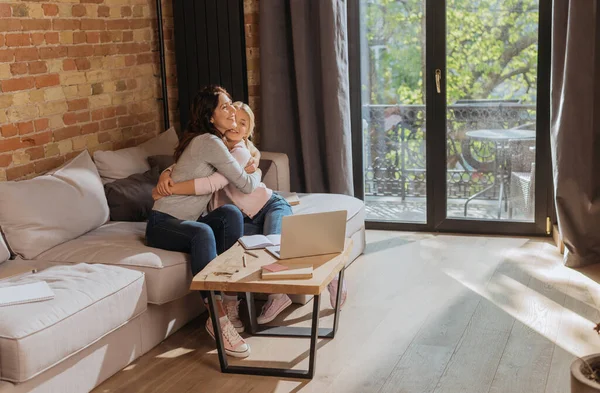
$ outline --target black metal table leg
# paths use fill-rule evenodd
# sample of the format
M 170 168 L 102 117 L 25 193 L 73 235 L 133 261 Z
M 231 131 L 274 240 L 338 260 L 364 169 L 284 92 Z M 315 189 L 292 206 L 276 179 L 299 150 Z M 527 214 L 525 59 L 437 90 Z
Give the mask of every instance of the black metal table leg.
M 278 326 L 276 327 L 267 327 L 263 329 L 258 328 L 256 313 L 256 308 L 254 304 L 254 297 L 252 293 L 246 293 L 246 298 L 250 322 L 250 332 L 254 335 L 300 337 L 310 337 L 309 362 L 309 366 L 308 370 L 299 370 L 275 368 L 240 366 L 232 366 L 228 365 L 221 335 L 221 329 L 217 319 L 213 318 L 213 325 L 215 333 L 215 338 L 222 372 L 226 373 L 294 378 L 313 379 L 316 367 L 317 344 L 319 337 L 328 338 L 334 338 L 338 325 L 340 303 L 345 269 L 342 269 L 339 275 L 339 280 L 337 290 L 337 298 L 335 309 L 333 328 L 319 328 L 320 300 L 320 295 L 313 296 L 313 306 L 311 328 Z M 218 315 L 216 311 L 216 303 L 214 297 L 214 292 L 209 292 L 209 307 L 211 315 Z
M 209 306 L 210 316 L 212 319 L 213 327 L 219 360 L 222 372 L 226 372 L 228 365 L 226 355 L 222 338 L 222 332 L 219 319 L 219 314 L 217 310 L 214 291 L 209 291 Z

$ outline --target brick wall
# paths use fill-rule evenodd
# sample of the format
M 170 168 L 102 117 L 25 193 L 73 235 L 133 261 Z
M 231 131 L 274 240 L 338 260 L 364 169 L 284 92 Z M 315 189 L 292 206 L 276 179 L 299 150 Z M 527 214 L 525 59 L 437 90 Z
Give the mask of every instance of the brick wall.
M 162 105 L 157 99 L 161 95 L 160 87 L 155 0 L 30 0 L 20 1 L 0 0 L 0 181 L 28 178 L 58 166 L 86 149 L 92 153 L 97 149 L 112 150 L 139 144 L 162 131 Z M 258 0 L 244 0 L 246 27 L 250 104 L 258 115 L 259 110 L 258 39 Z M 170 0 L 163 0 L 163 9 L 168 91 L 171 123 L 178 127 L 176 66 L 174 52 L 172 6 Z

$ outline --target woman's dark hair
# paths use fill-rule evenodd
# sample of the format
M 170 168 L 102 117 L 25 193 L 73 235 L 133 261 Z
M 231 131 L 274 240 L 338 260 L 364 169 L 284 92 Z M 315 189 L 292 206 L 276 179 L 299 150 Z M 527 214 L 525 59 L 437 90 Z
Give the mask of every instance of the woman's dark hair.
M 215 85 L 209 85 L 200 90 L 196 95 L 191 106 L 191 119 L 175 150 L 174 157 L 175 163 L 180 158 L 183 152 L 195 137 L 202 134 L 209 133 L 221 137 L 219 132 L 210 120 L 214 112 L 218 105 L 219 99 L 219 94 L 224 94 L 231 99 L 230 94 L 222 87 Z

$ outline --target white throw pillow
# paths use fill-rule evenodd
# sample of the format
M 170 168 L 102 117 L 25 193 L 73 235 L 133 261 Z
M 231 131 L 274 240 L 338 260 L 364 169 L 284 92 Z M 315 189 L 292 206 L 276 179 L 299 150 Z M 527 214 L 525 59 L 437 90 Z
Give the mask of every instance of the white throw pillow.
M 57 245 L 76 238 L 106 223 L 109 218 L 109 209 L 102 183 L 96 168 L 88 152 L 84 151 L 64 166 L 48 174 L 28 180 L 5 182 L 0 183 L 0 227 L 11 250 L 25 259 L 31 259 Z
M 94 154 L 94 161 L 100 175 L 105 182 L 125 178 L 131 175 L 145 172 L 150 169 L 147 158 L 154 155 L 173 155 L 175 149 L 178 143 L 178 138 L 175 129 L 172 127 L 166 131 L 138 146 L 114 151 L 96 151 Z

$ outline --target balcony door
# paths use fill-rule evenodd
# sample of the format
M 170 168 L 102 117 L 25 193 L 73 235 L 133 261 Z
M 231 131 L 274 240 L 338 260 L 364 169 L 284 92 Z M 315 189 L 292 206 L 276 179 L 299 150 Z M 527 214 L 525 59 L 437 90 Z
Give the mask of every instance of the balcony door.
M 356 190 L 359 197 L 364 196 L 369 227 L 415 230 L 438 230 L 493 233 L 533 234 L 546 232 L 549 169 L 549 97 L 550 3 L 546 0 L 402 0 L 351 0 L 349 4 L 350 61 Z

